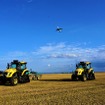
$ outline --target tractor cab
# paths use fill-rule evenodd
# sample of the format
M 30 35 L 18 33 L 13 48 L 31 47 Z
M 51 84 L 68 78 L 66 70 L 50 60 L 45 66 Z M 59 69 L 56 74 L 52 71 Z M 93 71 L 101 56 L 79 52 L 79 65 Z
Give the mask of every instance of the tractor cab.
M 76 65 L 77 70 L 78 68 L 82 68 L 86 70 L 89 70 L 91 67 L 91 63 L 89 62 L 81 62 L 77 64 Z
M 22 70 L 26 69 L 26 66 L 27 62 L 19 62 L 18 60 L 15 60 L 9 64 L 8 62 L 7 67 L 7 69 L 13 69 Z
M 91 63 L 90 62 L 86 62 L 85 66 L 86 64 L 86 67 L 85 68 L 89 70 L 91 67 Z
M 91 66 L 91 63 L 89 62 L 78 62 L 80 63 L 76 64 L 76 69 L 73 73 L 71 78 L 73 79 L 71 80 L 83 80 L 81 81 L 88 80 L 95 79 L 94 70 Z

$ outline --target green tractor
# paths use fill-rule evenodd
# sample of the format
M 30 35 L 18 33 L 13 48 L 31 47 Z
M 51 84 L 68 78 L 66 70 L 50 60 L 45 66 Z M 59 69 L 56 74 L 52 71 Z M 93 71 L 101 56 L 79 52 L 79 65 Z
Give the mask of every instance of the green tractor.
M 30 75 L 30 80 L 38 80 L 38 77 L 37 72 L 31 71 L 29 77 Z
M 94 80 L 95 78 L 94 70 L 91 66 L 91 63 L 89 62 L 81 62 L 77 64 L 76 65 L 76 69 L 73 73 L 71 77 L 71 78 L 74 82 L 74 80 L 79 80 L 83 81 L 88 80 Z
M 12 60 L 14 61 L 9 64 L 8 62 L 7 67 L 7 69 L 3 72 L 0 73 L 0 81 L 4 84 L 8 83 L 12 85 L 16 85 L 20 82 L 21 83 L 30 82 L 29 76 L 29 72 L 26 66 L 27 62 L 21 62 L 17 60 Z
M 39 73 L 31 70 L 29 76 L 30 76 L 30 80 L 37 80 L 41 79 L 42 75 L 42 74 Z

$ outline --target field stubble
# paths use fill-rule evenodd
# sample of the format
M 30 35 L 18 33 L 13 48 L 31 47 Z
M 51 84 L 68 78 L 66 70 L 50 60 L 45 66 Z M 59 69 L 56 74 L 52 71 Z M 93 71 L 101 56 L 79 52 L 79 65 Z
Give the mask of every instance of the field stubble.
M 96 73 L 96 80 L 86 81 L 85 82 L 79 81 L 72 81 L 70 80 L 71 74 L 43 74 L 40 80 L 38 81 L 32 81 L 29 83 L 23 84 L 19 84 L 16 86 L 6 86 L 0 85 L 0 105 L 105 105 L 105 73 Z

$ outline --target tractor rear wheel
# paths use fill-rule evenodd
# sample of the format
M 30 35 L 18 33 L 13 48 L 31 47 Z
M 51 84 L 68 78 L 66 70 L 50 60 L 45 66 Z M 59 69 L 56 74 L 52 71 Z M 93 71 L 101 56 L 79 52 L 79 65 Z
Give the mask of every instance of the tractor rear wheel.
M 23 83 L 30 82 L 30 79 L 28 75 L 23 75 L 21 78 L 20 82 Z
M 89 76 L 90 81 L 91 80 L 94 80 L 95 78 L 94 72 L 93 74 L 92 72 Z
M 30 82 L 30 79 L 28 74 L 26 77 L 26 82 Z

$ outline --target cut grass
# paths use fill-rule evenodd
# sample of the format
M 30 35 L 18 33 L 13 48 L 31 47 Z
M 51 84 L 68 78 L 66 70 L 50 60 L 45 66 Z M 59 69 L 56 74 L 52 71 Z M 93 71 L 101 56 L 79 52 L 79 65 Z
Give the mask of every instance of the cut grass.
M 29 83 L 23 84 L 19 84 L 16 86 L 5 86 L 1 85 L 0 88 L 0 105 L 104 105 L 105 103 L 105 73 L 96 73 L 96 80 L 92 80 L 83 82 L 81 81 L 72 81 L 70 80 L 71 74 L 43 74 L 41 79 L 38 81 L 32 81 Z

